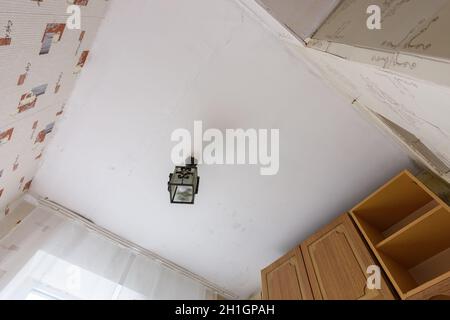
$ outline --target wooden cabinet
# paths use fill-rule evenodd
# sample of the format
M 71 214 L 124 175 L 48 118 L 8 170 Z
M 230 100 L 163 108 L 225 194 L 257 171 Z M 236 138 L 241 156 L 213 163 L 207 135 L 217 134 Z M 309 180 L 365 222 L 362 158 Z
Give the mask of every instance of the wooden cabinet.
M 312 236 L 298 247 L 262 271 L 262 297 L 266 300 L 351 300 L 364 299 L 369 300 L 394 299 L 394 295 L 383 277 L 380 290 L 368 290 L 367 285 L 367 267 L 376 263 L 360 236 L 349 215 L 344 214 L 332 223 Z
M 393 179 L 351 210 L 352 216 L 398 293 L 402 299 L 429 299 L 439 296 L 445 296 L 450 297 L 450 207 L 413 176 L 409 172 L 405 171 Z
M 384 279 L 382 279 L 380 290 L 367 288 L 367 267 L 377 264 L 370 254 L 363 241 L 360 237 L 348 214 L 344 214 L 332 223 L 315 234 L 301 245 L 301 249 L 315 300 L 368 300 L 395 299 Z
M 395 291 L 401 299 L 450 299 L 450 207 L 407 171 L 404 171 L 352 209 L 349 214 L 344 214 L 330 224 L 307 239 L 298 247 L 266 269 L 262 273 L 264 299 L 274 299 L 363 300 L 396 299 Z M 381 289 L 369 289 L 367 285 L 369 266 L 377 266 L 382 270 Z
M 262 292 L 262 298 L 265 300 L 309 300 L 313 299 L 311 289 L 300 248 L 296 248 L 280 259 L 262 271 L 262 281 L 263 285 Z
M 432 286 L 430 286 L 427 288 L 409 297 L 408 296 L 408 300 L 450 300 L 450 277 L 448 277 L 444 280 L 436 283 Z

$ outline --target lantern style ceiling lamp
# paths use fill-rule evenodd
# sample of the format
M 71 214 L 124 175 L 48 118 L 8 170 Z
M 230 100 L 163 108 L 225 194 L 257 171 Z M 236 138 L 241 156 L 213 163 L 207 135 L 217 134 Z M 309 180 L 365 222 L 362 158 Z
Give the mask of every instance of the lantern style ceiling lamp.
M 198 192 L 199 182 L 198 172 L 196 160 L 194 157 L 190 157 L 186 162 L 186 166 L 176 166 L 174 172 L 169 175 L 168 190 L 170 194 L 170 202 L 176 204 L 194 204 L 195 196 Z

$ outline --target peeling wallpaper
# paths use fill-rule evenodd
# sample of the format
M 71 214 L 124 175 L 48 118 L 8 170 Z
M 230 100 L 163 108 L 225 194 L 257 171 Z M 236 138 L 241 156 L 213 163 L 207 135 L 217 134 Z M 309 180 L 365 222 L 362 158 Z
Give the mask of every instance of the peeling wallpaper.
M 416 136 L 446 167 L 450 167 L 450 43 L 444 30 L 450 30 L 450 0 L 357 0 L 344 0 L 336 10 L 319 29 L 307 46 L 318 50 L 309 50 L 305 52 L 309 59 L 315 62 L 321 71 L 322 76 L 343 93 Z M 378 4 L 382 10 L 382 30 L 370 30 L 365 27 L 367 18 L 366 8 L 371 4 Z M 446 180 L 450 179 L 450 174 L 445 167 L 440 174 Z
M 307 41 L 342 0 L 304 0 L 300 1 L 296 0 L 235 0 L 240 6 L 268 30 L 282 40 L 292 44 L 304 46 Z
M 303 40 L 308 39 L 313 34 L 329 15 L 337 6 L 341 0 L 304 0 L 300 1 L 296 0 L 255 0 L 265 8 L 285 26 L 290 30 L 291 30 Z
M 1 0 L 0 5 L 0 173 L 0 219 L 10 212 L 8 205 L 29 189 L 40 163 L 45 148 L 55 129 L 55 125 L 62 116 L 66 102 L 70 96 L 79 74 L 89 57 L 89 49 L 108 6 L 108 0 Z M 67 7 L 72 4 L 79 5 L 81 10 L 81 30 L 67 28 L 66 23 L 69 16 L 66 12 Z
M 301 51 L 309 60 L 314 62 L 319 69 L 323 78 L 330 82 L 332 86 L 336 88 L 351 99 L 355 99 L 365 106 L 407 130 L 416 136 L 429 148 L 433 151 L 436 156 L 448 166 L 450 165 L 450 88 L 443 86 L 438 86 L 430 82 L 393 72 L 382 68 L 351 61 L 326 53 L 314 50 Z
M 435 58 L 450 59 L 450 44 L 447 33 L 441 31 L 450 29 L 450 0 L 344 0 L 334 12 L 319 29 L 313 38 L 368 48 L 380 49 L 384 51 L 402 52 L 415 55 L 430 56 Z M 369 5 L 379 5 L 382 12 L 382 29 L 374 31 L 367 28 L 366 23 L 368 16 L 366 12 Z

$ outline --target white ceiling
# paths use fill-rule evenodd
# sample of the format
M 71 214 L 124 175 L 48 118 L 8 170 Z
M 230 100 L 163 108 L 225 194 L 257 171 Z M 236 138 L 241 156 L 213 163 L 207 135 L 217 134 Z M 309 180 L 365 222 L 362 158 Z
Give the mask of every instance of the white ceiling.
M 45 161 L 33 183 L 33 190 L 92 219 L 98 224 L 244 297 L 258 289 L 260 270 L 335 216 L 342 213 L 375 188 L 400 170 L 411 165 L 407 157 L 394 143 L 365 121 L 337 94 L 324 85 L 301 61 L 290 54 L 275 37 L 250 18 L 233 1 L 221 0 L 131 0 L 114 1 L 101 28 L 89 61 L 67 106 L 65 118 L 57 128 L 55 137 L 45 154 Z M 280 170 L 277 176 L 260 176 L 258 166 L 200 166 L 201 184 L 195 206 L 171 206 L 166 187 L 169 172 L 174 169 L 170 159 L 171 148 L 170 133 L 177 128 L 191 128 L 194 120 L 203 120 L 205 128 L 280 128 Z

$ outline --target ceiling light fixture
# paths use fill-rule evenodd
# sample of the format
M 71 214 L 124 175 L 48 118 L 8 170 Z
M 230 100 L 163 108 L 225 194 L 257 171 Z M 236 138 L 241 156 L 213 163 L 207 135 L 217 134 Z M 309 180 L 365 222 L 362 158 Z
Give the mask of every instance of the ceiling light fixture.
M 176 166 L 174 172 L 169 175 L 168 190 L 170 194 L 170 202 L 177 204 L 194 204 L 195 196 L 198 192 L 199 181 L 197 165 L 196 159 L 194 157 L 190 157 L 186 162 L 186 166 Z

